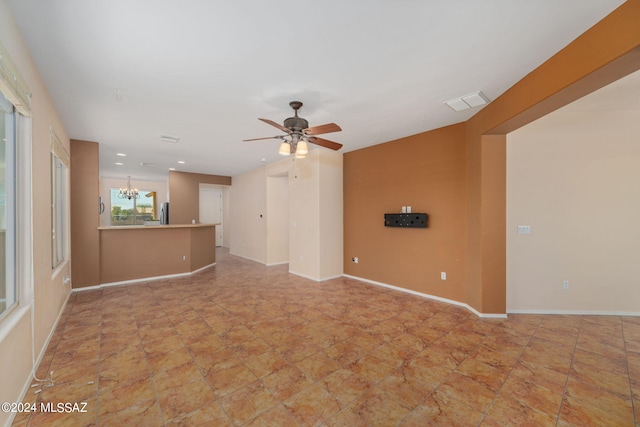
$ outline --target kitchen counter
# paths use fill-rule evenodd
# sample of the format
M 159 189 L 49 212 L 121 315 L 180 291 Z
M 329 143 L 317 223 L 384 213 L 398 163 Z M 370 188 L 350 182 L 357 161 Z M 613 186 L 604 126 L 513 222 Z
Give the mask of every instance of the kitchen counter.
M 98 230 L 114 230 L 137 229 L 159 229 L 182 228 L 188 228 L 209 227 L 219 225 L 218 224 L 195 223 L 197 224 L 178 224 L 156 225 L 147 225 L 113 226 L 104 226 L 98 227 Z
M 103 284 L 159 278 L 167 276 L 186 275 L 215 264 L 215 224 L 171 224 L 167 225 L 98 227 L 100 238 L 100 282 Z

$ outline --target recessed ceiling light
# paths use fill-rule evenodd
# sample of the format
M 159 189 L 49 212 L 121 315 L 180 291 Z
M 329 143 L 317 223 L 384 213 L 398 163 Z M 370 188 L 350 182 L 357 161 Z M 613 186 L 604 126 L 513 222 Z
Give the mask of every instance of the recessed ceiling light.
M 261 160 L 261 162 L 265 162 L 268 160 L 265 158 L 261 158 L 260 162 Z
M 120 166 L 125 165 L 121 162 L 115 162 L 115 164 Z
M 176 163 L 183 164 L 185 164 L 187 162 L 180 160 Z
M 121 157 L 125 157 L 128 155 L 124 153 L 116 153 L 116 155 Z
M 172 167 L 170 167 L 169 170 L 171 171 L 175 171 L 176 169 Z

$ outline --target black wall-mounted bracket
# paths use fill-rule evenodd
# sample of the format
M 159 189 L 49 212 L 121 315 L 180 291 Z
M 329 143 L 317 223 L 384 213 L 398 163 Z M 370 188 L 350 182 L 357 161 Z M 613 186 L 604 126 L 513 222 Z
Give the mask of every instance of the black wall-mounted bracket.
M 393 214 L 384 214 L 386 227 L 418 228 L 427 228 L 428 222 L 428 215 L 425 213 L 397 213 Z

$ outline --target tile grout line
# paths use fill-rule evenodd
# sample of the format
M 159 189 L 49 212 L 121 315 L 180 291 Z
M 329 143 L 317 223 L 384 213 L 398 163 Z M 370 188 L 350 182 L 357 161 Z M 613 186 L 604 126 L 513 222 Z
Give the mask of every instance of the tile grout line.
M 147 352 L 144 347 L 143 341 L 140 332 L 140 323 L 137 314 L 132 304 L 131 307 L 132 313 L 136 320 L 136 333 L 145 356 L 145 360 L 150 381 L 153 388 L 155 399 L 155 404 L 157 407 L 164 426 L 166 425 L 166 421 L 161 407 L 158 393 L 153 376 L 151 369 Z M 127 294 L 131 297 L 129 293 L 127 289 Z
M 633 389 L 631 383 L 631 370 L 629 364 L 629 357 L 627 347 L 627 341 L 625 337 L 625 329 L 624 324 L 625 324 L 624 320 L 622 316 L 620 316 L 621 326 L 622 332 L 623 342 L 625 353 L 625 359 L 627 371 L 627 377 L 629 381 L 629 388 L 631 403 L 631 407 L 633 415 L 635 425 L 638 426 L 639 422 L 636 415 L 636 405 L 637 403 L 635 398 L 634 400 L 634 396 Z
M 580 315 L 580 324 L 576 335 L 575 342 L 567 375 L 564 388 L 563 390 L 561 402 L 556 419 L 556 427 L 560 421 L 561 413 L 562 413 L 562 409 L 565 403 L 565 398 L 568 387 L 569 380 L 571 376 L 571 371 L 573 364 L 574 359 L 578 344 L 578 341 L 583 324 L 585 320 L 584 316 Z
M 528 347 L 535 334 L 540 328 L 542 324 L 542 320 L 540 320 L 534 331 L 529 336 L 527 342 L 523 347 L 514 363 L 513 364 L 509 373 L 489 404 L 485 410 L 482 417 L 476 426 L 480 426 L 483 422 L 505 384 L 518 364 L 523 354 Z
M 99 423 L 99 414 L 100 384 L 101 370 L 100 372 L 101 365 L 102 347 L 103 325 L 104 318 L 103 314 L 105 301 L 104 290 L 101 289 L 100 292 L 101 297 L 100 326 L 100 330 L 98 340 L 98 364 L 96 384 L 96 397 L 95 410 L 96 412 L 95 417 L 95 421 L 98 426 Z

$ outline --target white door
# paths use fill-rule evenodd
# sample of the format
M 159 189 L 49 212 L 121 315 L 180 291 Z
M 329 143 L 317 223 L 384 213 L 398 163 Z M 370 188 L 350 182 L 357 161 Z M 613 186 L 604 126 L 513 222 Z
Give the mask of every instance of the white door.
M 200 188 L 199 195 L 199 207 L 200 205 L 199 220 L 200 223 L 212 223 L 219 224 L 216 228 L 216 246 L 222 246 L 223 242 L 222 205 L 222 189 L 204 188 Z

